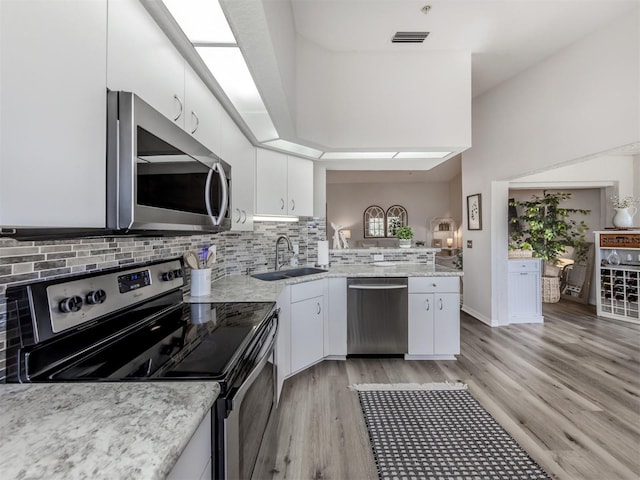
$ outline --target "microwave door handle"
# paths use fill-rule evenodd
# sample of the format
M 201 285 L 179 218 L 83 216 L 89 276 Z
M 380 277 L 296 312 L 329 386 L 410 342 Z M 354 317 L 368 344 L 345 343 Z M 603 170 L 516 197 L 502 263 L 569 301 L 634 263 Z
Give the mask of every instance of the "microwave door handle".
M 216 163 L 213 167 L 213 169 L 209 171 L 206 182 L 205 191 L 205 202 L 207 211 L 215 226 L 219 226 L 223 221 L 228 205 L 228 193 L 226 176 L 223 167 L 220 163 Z M 222 203 L 219 215 L 217 218 L 213 215 L 210 198 L 212 176 L 215 170 L 218 172 L 220 178 L 222 193 Z

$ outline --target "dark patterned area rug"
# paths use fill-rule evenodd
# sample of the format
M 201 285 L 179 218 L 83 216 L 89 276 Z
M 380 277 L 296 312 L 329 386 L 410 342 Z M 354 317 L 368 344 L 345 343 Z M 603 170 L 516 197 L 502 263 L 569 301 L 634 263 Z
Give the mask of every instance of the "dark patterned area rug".
M 501 480 L 511 479 L 546 480 L 550 478 L 546 473 L 491 416 L 473 397 L 462 384 L 434 384 L 416 385 L 410 384 L 405 386 L 399 385 L 353 385 L 353 389 L 357 390 L 368 430 L 380 480 L 394 479 Z

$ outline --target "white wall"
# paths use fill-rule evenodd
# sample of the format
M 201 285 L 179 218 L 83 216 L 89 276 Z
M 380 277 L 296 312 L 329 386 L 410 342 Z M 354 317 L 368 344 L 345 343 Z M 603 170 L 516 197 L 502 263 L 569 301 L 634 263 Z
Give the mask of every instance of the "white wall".
M 297 132 L 299 137 L 334 148 L 362 148 L 363 144 L 371 148 L 450 148 L 455 151 L 471 145 L 471 55 L 464 52 L 421 51 L 417 53 L 378 53 L 330 52 L 311 42 L 299 39 L 297 61 Z M 420 95 L 407 96 L 405 92 L 420 92 Z M 393 118 L 402 118 L 403 122 L 395 122 Z
M 640 8 L 632 15 L 626 15 L 474 100 L 473 105 L 473 147 L 462 155 L 463 197 L 477 192 L 483 195 L 483 231 L 464 231 L 465 240 L 473 240 L 473 248 L 464 251 L 465 292 L 463 309 L 493 325 L 506 323 L 507 257 L 507 208 L 509 180 L 552 167 L 559 164 L 637 142 L 640 136 Z
M 427 240 L 427 224 L 433 217 L 446 216 L 460 217 L 460 212 L 453 212 L 450 203 L 449 184 L 445 182 L 436 183 L 391 183 L 387 184 L 373 183 L 345 183 L 327 184 L 327 224 L 335 223 L 351 230 L 352 239 L 350 244 L 355 245 L 355 241 L 363 239 L 363 214 L 366 208 L 372 205 L 377 205 L 385 210 L 394 205 L 401 205 L 407 208 L 409 225 L 414 229 L 414 240 Z M 327 233 L 330 237 L 334 233 L 329 226 Z

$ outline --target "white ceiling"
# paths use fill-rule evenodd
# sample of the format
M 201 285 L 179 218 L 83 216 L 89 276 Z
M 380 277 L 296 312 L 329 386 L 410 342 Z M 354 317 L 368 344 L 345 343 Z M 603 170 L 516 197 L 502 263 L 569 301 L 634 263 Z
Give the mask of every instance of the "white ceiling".
M 327 49 L 338 52 L 393 52 L 445 50 L 458 50 L 472 53 L 472 95 L 477 96 L 592 32 L 638 5 L 639 0 L 353 0 L 292 0 L 296 32 L 301 36 Z M 429 35 L 423 44 L 394 44 L 389 41 L 396 31 L 429 31 Z M 421 10 L 426 4 L 432 8 L 425 15 Z
M 313 44 L 321 56 L 353 54 L 380 55 L 382 65 L 388 65 L 389 54 L 410 54 L 412 59 L 424 51 L 426 67 L 436 70 L 439 66 L 427 62 L 435 52 L 463 52 L 471 55 L 471 96 L 480 95 L 602 27 L 615 18 L 637 7 L 640 0 L 324 0 L 220 0 L 280 137 L 293 142 L 331 152 L 331 147 L 307 135 L 299 136 L 301 122 L 309 123 L 309 119 L 300 117 L 300 105 L 307 101 L 299 96 L 304 92 L 312 98 L 321 94 L 300 84 L 301 75 L 295 64 L 305 63 L 301 57 Z M 409 104 L 424 96 L 424 90 L 399 91 L 394 84 L 389 84 L 389 91 L 376 91 L 378 98 L 396 98 Z M 429 31 L 429 35 L 423 44 L 393 44 L 389 41 L 396 31 Z M 361 166 L 356 163 L 325 163 L 328 169 L 372 170 L 364 159 Z M 392 126 L 402 131 L 402 121 L 407 122 L 406 131 L 415 126 L 415 119 L 393 117 Z M 434 162 L 415 162 L 402 168 L 406 170 L 433 169 Z M 391 160 L 376 164 L 376 169 L 396 169 L 396 162 Z M 422 149 L 412 145 L 407 150 L 427 151 L 438 143 L 426 142 Z M 348 149 L 362 151 L 373 150 L 373 145 L 362 144 Z M 388 150 L 402 150 L 402 143 L 390 141 Z M 426 15 L 421 10 L 426 4 L 432 6 Z M 452 156 L 464 150 L 455 150 Z

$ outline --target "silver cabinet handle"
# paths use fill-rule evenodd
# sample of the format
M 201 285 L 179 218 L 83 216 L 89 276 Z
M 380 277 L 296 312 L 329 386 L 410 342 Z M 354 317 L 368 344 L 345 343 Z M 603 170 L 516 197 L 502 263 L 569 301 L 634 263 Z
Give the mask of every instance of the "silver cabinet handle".
M 239 223 L 241 219 L 241 213 L 240 209 L 236 208 L 237 218 L 235 221 L 235 223 Z
M 437 284 L 435 283 L 433 283 L 432 286 L 432 287 L 436 288 L 434 287 L 437 287 Z
M 321 307 L 319 301 L 317 304 L 317 314 L 319 315 L 321 312 Z
M 428 311 L 430 310 L 430 304 L 429 299 L 426 299 L 425 302 L 425 310 Z
M 528 274 L 529 273 L 523 272 L 521 272 L 520 275 L 527 276 Z
M 292 207 L 291 208 L 292 211 L 295 210 L 295 200 L 292 199 L 291 202 Z
M 443 310 L 443 303 L 442 298 L 439 298 L 439 310 Z
M 373 285 L 350 285 L 347 287 L 351 289 L 362 290 L 377 290 L 406 289 L 408 285 L 377 285 L 371 284 Z
M 191 134 L 193 134 L 198 130 L 199 126 L 199 118 L 196 112 L 192 110 L 191 114 L 196 120 L 196 122 L 195 127 L 191 130 Z
M 246 223 L 247 219 L 247 215 L 245 210 L 242 210 L 242 218 L 241 223 L 244 224 Z
M 180 109 L 179 108 L 179 113 L 174 117 L 174 121 L 177 121 L 181 116 L 183 112 L 184 106 L 182 101 L 178 95 L 174 94 L 174 99 L 178 102 Z
M 284 210 L 285 206 L 285 203 L 283 198 L 281 198 L 281 210 Z

